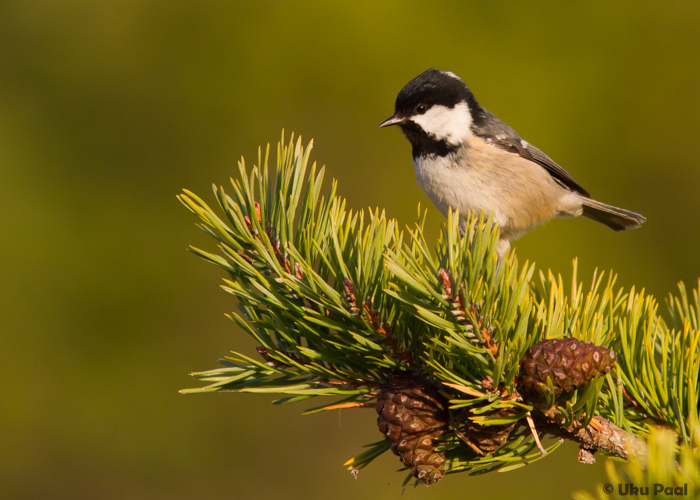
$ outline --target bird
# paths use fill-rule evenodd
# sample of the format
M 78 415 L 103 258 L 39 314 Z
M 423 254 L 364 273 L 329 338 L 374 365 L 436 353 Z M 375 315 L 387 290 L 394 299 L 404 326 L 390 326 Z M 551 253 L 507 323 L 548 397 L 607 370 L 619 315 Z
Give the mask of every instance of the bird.
M 446 216 L 450 209 L 460 211 L 460 230 L 464 233 L 468 211 L 492 213 L 500 228 L 500 237 L 497 251 L 499 258 L 509 251 L 511 243 L 532 229 L 554 218 L 570 218 L 583 216 L 617 231 L 640 227 L 647 219 L 642 215 L 595 200 L 574 178 L 542 151 L 520 137 L 516 131 L 478 103 L 474 95 L 460 77 L 451 72 L 430 68 L 414 78 L 402 88 L 395 101 L 394 114 L 381 123 L 380 127 L 399 126 L 410 143 L 418 183 L 438 210 Z

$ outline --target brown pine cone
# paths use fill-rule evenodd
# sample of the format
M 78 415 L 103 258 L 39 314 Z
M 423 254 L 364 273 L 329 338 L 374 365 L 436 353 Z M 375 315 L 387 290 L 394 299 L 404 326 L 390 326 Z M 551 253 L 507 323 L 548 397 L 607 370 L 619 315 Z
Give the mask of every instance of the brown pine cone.
M 551 391 L 547 383 L 547 376 L 551 379 L 556 397 L 574 390 L 585 385 L 596 377 L 609 373 L 616 360 L 615 354 L 612 350 L 573 338 L 544 340 L 532 346 L 520 361 L 519 392 L 536 404 L 542 404 Z
M 376 410 L 379 416 L 377 421 L 379 429 L 391 445 L 391 449 L 411 471 L 414 476 L 425 485 L 430 485 L 439 481 L 445 474 L 445 457 L 443 453 L 435 451 L 435 439 L 447 431 L 448 425 L 448 418 L 446 401 L 437 391 L 429 385 L 420 381 L 406 379 L 404 380 L 393 380 L 382 387 L 377 396 Z
M 489 455 L 493 453 L 505 443 L 513 430 L 516 426 L 518 422 L 502 425 L 484 425 L 477 423 L 465 418 L 465 430 L 469 440 L 475 446 L 485 455 Z M 512 417 L 518 414 L 520 410 L 510 407 L 501 409 L 479 416 Z

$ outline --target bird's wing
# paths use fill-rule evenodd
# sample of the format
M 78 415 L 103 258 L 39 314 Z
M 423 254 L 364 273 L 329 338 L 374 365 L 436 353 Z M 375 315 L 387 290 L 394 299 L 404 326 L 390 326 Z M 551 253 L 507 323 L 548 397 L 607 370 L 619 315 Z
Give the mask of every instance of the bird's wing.
M 521 139 L 516 131 L 489 111 L 482 108 L 483 118 L 482 123 L 475 125 L 473 129 L 476 135 L 482 137 L 490 144 L 518 155 L 541 166 L 558 182 L 563 186 L 589 198 L 590 194 L 566 171 L 539 149 Z
M 567 172 L 549 157 L 539 149 L 516 136 L 517 137 L 511 137 L 504 135 L 497 135 L 493 136 L 482 136 L 490 144 L 518 155 L 541 166 L 557 181 L 562 185 L 586 197 L 590 198 L 590 194 Z

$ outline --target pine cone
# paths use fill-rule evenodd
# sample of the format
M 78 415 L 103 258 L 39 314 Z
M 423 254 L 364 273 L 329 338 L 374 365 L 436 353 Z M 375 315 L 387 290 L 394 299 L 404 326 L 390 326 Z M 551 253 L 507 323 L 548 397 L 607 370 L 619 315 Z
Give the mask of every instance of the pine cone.
M 408 380 L 393 380 L 382 387 L 377 396 L 376 410 L 379 415 L 377 423 L 380 431 L 391 445 L 391 449 L 411 471 L 414 476 L 425 485 L 430 485 L 439 481 L 445 474 L 445 453 L 435 451 L 435 439 L 447 431 L 448 419 L 445 399 L 433 388 L 422 381 Z
M 583 342 L 574 338 L 545 340 L 532 346 L 520 361 L 519 390 L 522 395 L 529 398 L 536 404 L 546 402 L 546 395 L 551 392 L 547 384 L 547 376 L 551 379 L 554 389 L 554 397 L 559 396 L 563 393 L 567 393 L 585 385 L 597 376 L 609 373 L 616 360 L 615 352 L 601 346 L 597 346 L 590 342 Z
M 465 412 L 467 413 L 464 417 L 465 428 L 464 429 L 469 439 L 484 455 L 488 455 L 492 454 L 506 442 L 511 432 L 517 424 L 517 422 L 503 425 L 485 425 L 479 424 L 468 419 L 469 412 Z M 485 414 L 479 414 L 483 416 L 512 417 L 518 414 L 520 410 L 510 407 L 501 409 Z

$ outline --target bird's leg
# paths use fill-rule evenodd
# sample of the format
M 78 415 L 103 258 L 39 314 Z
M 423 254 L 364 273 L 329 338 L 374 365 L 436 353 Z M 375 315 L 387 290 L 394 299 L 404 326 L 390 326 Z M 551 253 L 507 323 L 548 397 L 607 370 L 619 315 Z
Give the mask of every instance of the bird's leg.
M 465 219 L 460 219 L 459 227 L 460 235 L 463 238 L 465 235 L 467 227 L 467 220 Z M 479 230 L 478 229 L 479 222 L 477 218 L 473 225 L 475 230 Z
M 462 219 L 461 221 L 460 219 L 459 227 L 460 237 L 463 238 L 464 238 L 466 231 L 466 220 Z
M 504 255 L 508 252 L 510 248 L 510 244 L 509 240 L 502 238 L 499 241 L 498 245 L 497 254 L 500 262 Z
M 498 243 L 497 252 L 498 259 L 496 269 L 496 273 L 498 274 L 504 259 L 503 260 L 504 255 L 508 252 L 510 248 L 510 244 L 509 240 L 501 238 Z

